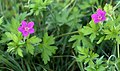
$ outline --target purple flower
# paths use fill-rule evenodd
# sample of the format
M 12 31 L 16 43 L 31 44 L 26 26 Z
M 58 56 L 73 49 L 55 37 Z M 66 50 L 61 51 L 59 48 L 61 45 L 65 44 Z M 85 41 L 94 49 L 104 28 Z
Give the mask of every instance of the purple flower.
M 93 16 L 91 16 L 94 21 L 94 23 L 98 23 L 99 22 L 107 20 L 106 19 L 106 15 L 105 17 L 106 13 L 106 12 L 100 9 L 99 10 L 98 8 L 97 13 L 91 15 Z
M 28 36 L 30 34 L 34 33 L 34 30 L 33 25 L 34 27 L 34 22 L 29 22 L 27 25 L 27 22 L 23 20 L 21 23 L 22 24 L 18 29 L 22 34 L 24 37 Z

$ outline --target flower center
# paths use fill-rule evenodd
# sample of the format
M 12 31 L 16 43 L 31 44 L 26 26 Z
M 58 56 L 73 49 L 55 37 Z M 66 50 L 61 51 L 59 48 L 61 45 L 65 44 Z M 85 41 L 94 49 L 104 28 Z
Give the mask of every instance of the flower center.
M 28 31 L 30 29 L 27 27 L 25 27 L 25 31 Z
M 102 20 L 102 16 L 98 16 L 98 20 Z

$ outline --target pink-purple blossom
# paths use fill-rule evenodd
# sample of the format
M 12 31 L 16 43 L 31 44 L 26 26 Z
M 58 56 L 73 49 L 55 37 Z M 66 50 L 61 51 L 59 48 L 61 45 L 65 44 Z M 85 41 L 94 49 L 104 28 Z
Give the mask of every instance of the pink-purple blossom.
M 24 37 L 28 36 L 30 34 L 34 33 L 34 27 L 33 29 L 34 23 L 35 22 L 28 22 L 27 24 L 27 22 L 23 20 L 21 23 L 21 25 L 18 29 L 22 34 Z
M 95 14 L 91 14 L 93 15 L 91 16 L 94 21 L 94 23 L 98 23 L 106 20 L 106 12 L 101 9 L 98 9 L 96 13 Z

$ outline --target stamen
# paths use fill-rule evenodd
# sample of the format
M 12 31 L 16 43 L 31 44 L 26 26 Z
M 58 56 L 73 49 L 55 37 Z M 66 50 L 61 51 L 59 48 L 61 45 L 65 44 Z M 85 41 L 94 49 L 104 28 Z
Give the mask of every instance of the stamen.
M 28 31 L 30 29 L 27 27 L 25 27 L 25 31 Z
M 102 16 L 98 16 L 98 20 L 102 20 Z

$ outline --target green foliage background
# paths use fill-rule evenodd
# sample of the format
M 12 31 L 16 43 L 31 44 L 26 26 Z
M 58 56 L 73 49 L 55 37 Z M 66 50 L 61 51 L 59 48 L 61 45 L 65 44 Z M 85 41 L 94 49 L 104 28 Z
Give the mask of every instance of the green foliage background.
M 120 2 L 119 0 L 0 0 L 0 35 L 0 71 L 86 71 L 84 70 L 91 71 L 119 71 L 120 69 L 120 61 L 119 54 L 117 54 L 118 50 L 120 50 L 116 48 L 119 47 L 120 41 L 120 37 L 118 36 L 120 33 L 120 24 L 119 26 L 120 20 L 120 8 L 118 3 Z M 22 40 L 24 39 L 21 33 L 17 30 L 22 20 L 30 21 L 34 21 L 35 25 L 34 27 L 35 29 L 35 33 L 31 35 L 26 38 L 26 41 Z M 98 8 L 104 9 L 107 13 L 107 21 L 105 21 L 105 26 L 96 24 L 92 21 L 91 20 L 91 15 L 96 12 Z M 114 15 L 113 20 L 110 15 Z M 102 27 L 100 26 L 103 26 L 102 30 L 98 30 Z M 115 9 L 114 11 L 113 13 L 113 9 Z

